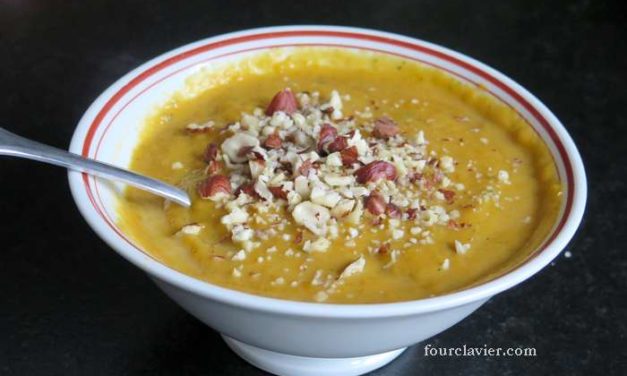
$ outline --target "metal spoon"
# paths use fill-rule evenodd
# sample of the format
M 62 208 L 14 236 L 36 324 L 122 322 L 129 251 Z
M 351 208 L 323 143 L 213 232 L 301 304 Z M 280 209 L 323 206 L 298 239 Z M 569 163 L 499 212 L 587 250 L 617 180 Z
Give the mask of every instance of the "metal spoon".
M 122 182 L 163 197 L 186 207 L 192 205 L 189 195 L 183 190 L 158 180 L 134 173 L 105 163 L 82 157 L 64 150 L 56 148 L 27 139 L 0 128 L 0 155 L 5 155 L 30 159 L 59 166 L 111 180 Z

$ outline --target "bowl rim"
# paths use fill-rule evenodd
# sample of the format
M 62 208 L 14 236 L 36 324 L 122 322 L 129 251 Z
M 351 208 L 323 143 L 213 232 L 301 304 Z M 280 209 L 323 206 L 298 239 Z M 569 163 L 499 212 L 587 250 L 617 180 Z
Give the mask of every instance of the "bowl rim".
M 505 274 L 475 286 L 435 297 L 400 302 L 361 304 L 335 304 L 295 301 L 262 296 L 218 286 L 181 273 L 161 263 L 125 241 L 122 235 L 109 226 L 103 217 L 99 215 L 86 190 L 87 175 L 73 171 L 68 171 L 68 179 L 73 198 L 80 212 L 93 230 L 112 248 L 123 257 L 153 277 L 199 296 L 232 306 L 270 313 L 295 316 L 329 318 L 376 318 L 411 315 L 442 310 L 486 299 L 518 284 L 535 274 L 548 264 L 563 250 L 574 235 L 583 217 L 587 194 L 587 183 L 583 163 L 574 142 L 562 124 L 548 108 L 527 90 L 500 72 L 466 55 L 426 41 L 389 32 L 353 27 L 317 25 L 297 25 L 256 28 L 224 34 L 200 40 L 174 49 L 150 60 L 121 77 L 97 98 L 83 115 L 74 131 L 69 150 L 79 154 L 87 154 L 86 141 L 92 121 L 99 116 L 111 99 L 116 97 L 124 87 L 166 63 L 188 55 L 203 46 L 237 40 L 261 38 L 265 35 L 289 34 L 294 35 L 341 35 L 349 38 L 353 37 L 374 38 L 389 42 L 429 49 L 480 71 L 497 80 L 523 100 L 544 119 L 557 138 L 552 141 L 561 144 L 563 150 L 561 157 L 565 164 L 570 166 L 569 185 L 567 211 L 561 220 L 560 226 L 543 250 Z

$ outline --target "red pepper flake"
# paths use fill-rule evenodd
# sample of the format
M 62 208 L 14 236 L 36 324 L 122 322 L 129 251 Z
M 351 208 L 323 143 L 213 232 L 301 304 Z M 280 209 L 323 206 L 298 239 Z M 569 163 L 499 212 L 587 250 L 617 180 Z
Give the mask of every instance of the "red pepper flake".
M 459 223 L 452 219 L 450 219 L 447 224 L 447 226 L 448 228 L 457 230 L 458 229 L 461 227 L 462 227 Z
M 301 243 L 303 239 L 303 235 L 302 231 L 298 231 L 294 239 L 294 243 L 296 244 L 300 244 Z
M 376 249 L 375 253 L 379 254 L 384 255 L 388 253 L 390 247 L 389 243 L 384 243 Z
M 416 219 L 418 210 L 414 208 L 410 208 L 409 210 L 408 208 L 406 212 L 409 220 L 413 220 Z
M 439 189 L 438 191 L 443 194 L 446 200 L 449 204 L 453 202 L 454 200 L 455 192 L 450 190 L 443 189 Z

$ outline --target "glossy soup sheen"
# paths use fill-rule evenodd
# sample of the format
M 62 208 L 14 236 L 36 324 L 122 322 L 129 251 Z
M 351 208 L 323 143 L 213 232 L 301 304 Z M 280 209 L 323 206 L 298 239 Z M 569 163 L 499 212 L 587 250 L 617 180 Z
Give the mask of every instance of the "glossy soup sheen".
M 366 262 L 364 271 L 348 278 L 323 301 L 335 303 L 371 303 L 404 301 L 439 295 L 469 287 L 498 276 L 523 262 L 544 240 L 554 225 L 560 208 L 562 187 L 548 149 L 527 123 L 508 107 L 498 102 L 484 91 L 429 66 L 381 54 L 322 48 L 298 48 L 266 52 L 201 72 L 188 81 L 188 89 L 174 95 L 148 119 L 130 165 L 130 169 L 188 188 L 193 200 L 191 209 L 165 204 L 161 198 L 130 188 L 119 206 L 119 224 L 141 248 L 161 262 L 188 275 L 225 287 L 260 295 L 292 300 L 315 301 L 325 286 L 311 282 L 316 279 L 331 281 L 338 279 L 345 267 L 362 255 Z M 203 153 L 209 142 L 221 143 L 227 135 L 214 131 L 196 134 L 184 131 L 188 124 L 214 121 L 217 129 L 240 119 L 242 112 L 251 113 L 256 106 L 265 109 L 275 93 L 287 87 L 294 92 L 319 92 L 323 101 L 334 89 L 343 95 L 343 116 L 354 115 L 358 124 L 368 124 L 385 115 L 397 122 L 403 135 L 413 135 L 421 129 L 428 142 L 428 149 L 454 158 L 457 165 L 450 178 L 465 187 L 447 210 L 457 209 L 465 226 L 461 228 L 431 227 L 432 244 L 409 242 L 410 235 L 396 242 L 386 224 L 378 225 L 366 214 L 360 227 L 339 222 L 340 233 L 326 252 L 303 252 L 301 243 L 315 236 L 291 222 L 284 229 L 249 252 L 245 260 L 232 260 L 233 256 L 241 247 L 230 240 L 229 232 L 220 221 L 227 211 L 210 200 L 201 200 L 193 187 L 203 176 Z M 397 249 L 396 260 L 392 264 L 390 252 L 374 253 L 366 247 L 376 241 L 389 242 L 390 249 Z M 198 235 L 181 235 L 179 229 L 191 223 L 204 225 Z M 476 199 L 490 189 L 499 192 L 498 201 Z M 456 251 L 455 240 L 471 246 L 464 254 Z M 405 234 L 411 233 L 412 221 L 402 221 L 400 227 Z M 359 233 L 348 248 L 349 228 L 356 228 Z M 498 171 L 508 171 L 507 181 L 499 179 Z M 300 232 L 303 239 L 296 243 Z

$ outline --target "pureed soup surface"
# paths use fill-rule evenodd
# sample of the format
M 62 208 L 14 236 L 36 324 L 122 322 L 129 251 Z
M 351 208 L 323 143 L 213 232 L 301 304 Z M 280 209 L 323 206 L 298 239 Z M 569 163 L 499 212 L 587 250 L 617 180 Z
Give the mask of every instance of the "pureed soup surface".
M 194 277 L 229 288 L 291 300 L 345 303 L 372 303 L 411 300 L 459 290 L 500 275 L 524 261 L 548 235 L 560 210 L 562 189 L 551 154 L 529 125 L 514 111 L 479 89 L 431 67 L 383 54 L 326 48 L 301 48 L 270 50 L 199 74 L 189 80 L 189 90 L 176 94 L 149 118 L 130 165 L 131 169 L 189 189 L 194 204 L 186 209 L 130 187 L 119 209 L 119 224 L 144 250 L 165 264 Z

